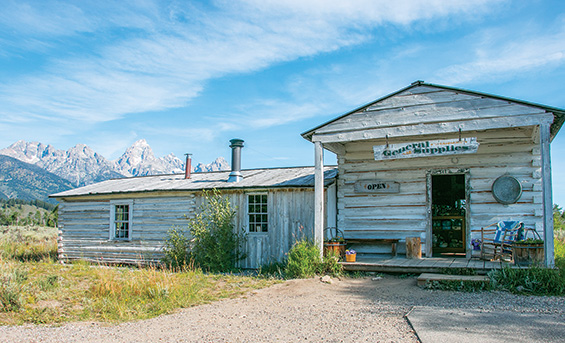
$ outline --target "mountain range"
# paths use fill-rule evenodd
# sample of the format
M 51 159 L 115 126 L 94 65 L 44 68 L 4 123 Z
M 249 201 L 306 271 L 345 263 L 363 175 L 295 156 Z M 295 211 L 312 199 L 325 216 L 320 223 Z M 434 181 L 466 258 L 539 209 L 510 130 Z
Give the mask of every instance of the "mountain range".
M 74 187 L 69 181 L 64 179 L 37 166 L 29 164 L 8 156 L 0 155 L 0 199 L 6 199 L 37 200 L 49 201 L 48 195 L 64 191 Z
M 143 139 L 137 141 L 131 146 L 116 160 L 110 161 L 84 144 L 78 144 L 68 150 L 58 150 L 51 146 L 36 142 L 28 142 L 21 140 L 4 149 L 0 149 L 0 155 L 4 155 L 33 166 L 38 167 L 63 179 L 68 181 L 72 187 L 78 187 L 113 178 L 165 174 L 184 173 L 184 163 L 172 153 L 163 157 L 156 157 L 148 143 Z M 192 170 L 196 172 L 230 170 L 229 164 L 222 156 L 209 164 L 200 163 Z M 12 162 L 7 168 L 16 166 Z M 22 169 L 24 164 L 17 167 Z M 4 158 L 1 162 L 7 162 Z

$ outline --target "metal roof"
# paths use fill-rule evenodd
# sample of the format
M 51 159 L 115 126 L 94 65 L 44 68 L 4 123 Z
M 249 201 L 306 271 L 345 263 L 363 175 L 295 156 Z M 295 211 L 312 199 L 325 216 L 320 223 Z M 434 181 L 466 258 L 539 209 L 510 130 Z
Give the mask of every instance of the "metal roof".
M 60 198 L 96 195 L 106 195 L 130 193 L 166 191 L 198 191 L 208 189 L 233 189 L 276 188 L 314 188 L 314 167 L 290 167 L 288 168 L 269 168 L 242 170 L 243 180 L 236 182 L 227 182 L 230 171 L 207 172 L 201 173 L 192 173 L 189 179 L 184 179 L 184 174 L 160 175 L 113 179 L 50 195 L 51 198 Z M 337 166 L 329 166 L 324 168 L 324 182 L 327 187 L 334 182 L 337 175 Z
M 428 83 L 421 81 L 415 81 L 410 85 L 401 89 L 355 109 L 337 117 L 331 120 L 305 132 L 300 135 L 311 142 L 312 135 L 319 129 L 342 118 L 359 111 L 367 107 L 415 87 L 421 86 L 425 86 L 448 90 L 471 95 L 475 95 L 483 97 L 488 97 L 501 100 L 513 102 L 524 105 L 536 107 L 554 114 L 554 121 L 550 129 L 551 140 L 556 136 L 556 135 L 565 121 L 565 109 L 558 108 L 520 100 L 496 95 L 447 86 Z

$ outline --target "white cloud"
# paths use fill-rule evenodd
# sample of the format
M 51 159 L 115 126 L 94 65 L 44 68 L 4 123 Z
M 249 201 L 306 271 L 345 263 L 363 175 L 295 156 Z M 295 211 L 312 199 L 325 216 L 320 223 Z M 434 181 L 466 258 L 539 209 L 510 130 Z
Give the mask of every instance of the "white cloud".
M 30 40 L 48 36 L 84 38 L 86 44 L 92 42 L 92 48 L 71 57 L 62 57 L 54 61 L 47 61 L 43 70 L 0 83 L 1 115 L 17 114 L 29 118 L 40 115 L 43 119 L 55 120 L 68 119 L 95 122 L 109 121 L 131 113 L 162 110 L 182 106 L 199 94 L 207 80 L 229 74 L 256 71 L 277 63 L 330 51 L 361 42 L 371 37 L 371 30 L 380 24 L 407 25 L 416 21 L 448 16 L 452 14 L 481 13 L 488 10 L 487 5 L 501 1 L 366 1 L 354 2 L 332 1 L 304 1 L 279 2 L 250 1 L 242 3 L 224 1 L 216 3 L 217 7 L 204 10 L 193 5 L 184 7 L 177 3 L 159 7 L 160 2 L 148 2 L 132 6 L 116 4 L 110 6 L 76 3 L 72 6 L 55 2 L 40 6 L 10 2 L 10 11 L 20 15 L 3 14 L 0 18 L 0 25 L 14 29 L 22 36 Z M 262 117 L 258 125 L 270 126 L 276 123 L 275 118 Z M 46 41 L 61 49 L 65 41 Z M 298 117 L 306 115 L 304 109 L 296 108 Z M 100 38 L 93 39 L 89 34 Z
M 531 28 L 526 28 L 521 31 L 512 31 L 512 39 L 508 38 L 508 33 L 494 32 L 488 31 L 481 33 L 481 37 L 474 46 L 474 53 L 469 56 L 470 61 L 449 66 L 437 72 L 441 82 L 447 84 L 459 84 L 466 83 L 481 79 L 484 81 L 509 79 L 520 73 L 533 71 L 542 67 L 547 68 L 556 67 L 565 63 L 565 26 L 558 28 L 557 32 L 541 33 L 537 30 L 530 32 Z

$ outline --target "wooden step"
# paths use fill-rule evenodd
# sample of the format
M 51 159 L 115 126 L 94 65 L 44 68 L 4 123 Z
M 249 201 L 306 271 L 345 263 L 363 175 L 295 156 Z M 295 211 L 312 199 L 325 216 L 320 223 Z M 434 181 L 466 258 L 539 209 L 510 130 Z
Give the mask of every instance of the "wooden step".
M 489 280 L 488 276 L 484 275 L 456 275 L 440 274 L 426 273 L 422 273 L 417 279 L 418 286 L 425 286 L 426 282 L 437 281 L 461 281 L 482 282 L 488 282 Z

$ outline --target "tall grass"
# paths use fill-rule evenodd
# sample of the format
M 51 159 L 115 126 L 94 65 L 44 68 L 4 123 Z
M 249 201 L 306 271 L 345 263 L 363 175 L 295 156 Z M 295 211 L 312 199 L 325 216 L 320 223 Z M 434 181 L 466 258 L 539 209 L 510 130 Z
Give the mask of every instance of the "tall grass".
M 33 235 L 11 230 L 0 237 L 0 324 L 45 323 L 85 320 L 110 321 L 114 322 L 148 318 L 171 312 L 177 309 L 210 302 L 222 298 L 237 296 L 253 289 L 265 287 L 278 281 L 273 279 L 257 278 L 229 275 L 205 274 L 199 270 L 188 267 L 173 270 L 152 268 L 122 268 L 91 264 L 81 261 L 68 265 L 56 264 L 56 230 L 48 240 Z
M 48 227 L 38 227 L 29 226 L 25 227 L 1 227 L 2 233 L 0 237 L 0 259 L 12 259 L 24 262 L 33 261 L 55 261 L 57 257 L 57 252 L 56 229 Z

